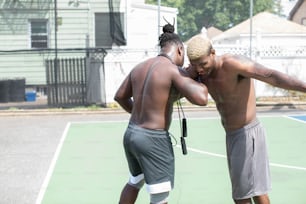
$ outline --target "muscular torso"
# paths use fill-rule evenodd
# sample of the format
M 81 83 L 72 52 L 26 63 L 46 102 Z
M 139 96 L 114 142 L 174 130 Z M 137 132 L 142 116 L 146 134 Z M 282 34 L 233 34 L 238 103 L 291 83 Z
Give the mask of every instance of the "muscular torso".
M 235 130 L 241 128 L 255 119 L 256 115 L 256 105 L 254 85 L 252 79 L 244 77 L 231 71 L 231 67 L 226 67 L 222 62 L 220 66 L 216 73 L 212 73 L 212 75 L 207 78 L 201 80 L 207 87 L 210 94 L 214 100 L 221 117 L 222 123 L 226 131 L 230 131 Z
M 177 69 L 176 65 L 169 64 L 169 60 L 162 57 L 158 57 L 156 61 L 152 60 L 140 65 L 139 68 L 134 69 L 131 74 L 131 78 L 133 86 L 133 92 L 134 106 L 131 117 L 131 121 L 136 124 L 142 127 L 150 129 L 159 129 L 168 130 L 171 123 L 171 121 L 173 102 L 178 99 L 179 95 L 175 88 L 172 86 L 170 75 L 171 69 Z

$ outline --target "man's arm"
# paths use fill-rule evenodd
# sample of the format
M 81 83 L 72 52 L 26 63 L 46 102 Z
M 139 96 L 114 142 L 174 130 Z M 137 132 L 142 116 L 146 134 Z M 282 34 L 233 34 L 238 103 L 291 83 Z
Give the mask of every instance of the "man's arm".
M 122 83 L 118 89 L 114 97 L 114 100 L 118 102 L 123 109 L 129 113 L 131 113 L 133 108 L 132 91 L 132 87 L 131 83 L 130 74 L 129 74 Z
M 208 92 L 207 87 L 203 84 L 195 81 L 191 78 L 190 78 L 186 72 L 186 70 L 181 69 L 183 68 L 178 68 L 173 77 L 173 82 L 175 86 L 181 94 L 181 95 L 185 97 L 192 103 L 198 105 L 203 106 L 207 105 L 208 101 Z
M 277 87 L 284 89 L 298 91 L 302 92 L 306 92 L 306 82 L 304 82 L 296 78 L 276 70 L 268 68 L 263 65 L 245 58 L 241 57 L 242 58 L 238 58 L 239 62 L 234 62 L 233 67 L 238 70 L 238 74 L 240 74 L 243 76 L 256 79 L 262 81 L 271 85 Z
M 255 65 L 256 67 L 255 69 L 256 73 L 254 78 L 258 78 L 257 79 L 270 84 L 270 85 L 284 89 L 298 91 L 302 92 L 306 92 L 306 83 L 296 78 L 283 73 L 276 70 L 269 69 L 264 67 L 261 67 L 261 65 Z
M 184 69 L 186 73 L 186 75 L 195 80 L 199 79 L 198 78 L 198 74 L 195 70 L 190 64 L 189 66 L 184 68 Z

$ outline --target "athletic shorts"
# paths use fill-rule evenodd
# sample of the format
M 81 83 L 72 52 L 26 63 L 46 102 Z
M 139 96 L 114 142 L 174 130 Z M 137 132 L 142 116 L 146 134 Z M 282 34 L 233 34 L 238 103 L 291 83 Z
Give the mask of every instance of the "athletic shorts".
M 227 155 L 229 171 L 230 176 L 232 185 L 232 193 L 233 199 L 238 200 L 249 198 L 260 195 L 267 194 L 271 188 L 270 173 L 267 149 L 266 140 L 266 136 L 265 131 L 263 127 L 257 119 L 252 122 L 244 127 L 240 129 L 226 133 L 226 143 Z
M 170 191 L 173 187 L 174 183 L 174 156 L 173 149 L 170 136 L 168 132 L 163 130 L 154 130 L 142 128 L 132 123 L 130 123 L 125 133 L 123 142 L 126 156 L 128 163 L 129 169 L 132 176 L 136 178 L 143 173 L 145 181 L 147 185 L 147 189 L 149 193 L 153 194 Z

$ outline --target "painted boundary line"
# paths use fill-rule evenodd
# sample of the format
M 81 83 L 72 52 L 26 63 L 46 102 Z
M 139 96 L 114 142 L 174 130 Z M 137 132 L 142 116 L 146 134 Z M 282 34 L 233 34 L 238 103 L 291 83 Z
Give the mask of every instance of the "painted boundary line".
M 37 204 L 41 204 L 42 201 L 49 183 L 53 172 L 55 167 L 56 162 L 58 158 L 64 142 L 66 138 L 68 131 L 72 123 L 68 122 L 63 133 L 52 160 L 45 178 L 43 183 L 41 187 L 37 198 L 35 203 Z
M 129 119 L 121 119 L 119 120 L 101 120 L 83 121 L 74 121 L 69 123 L 74 124 L 82 124 L 99 123 L 120 123 L 124 122 L 128 123 L 125 125 L 128 125 L 129 121 Z M 304 122 L 295 118 L 292 117 L 295 116 L 306 116 L 306 115 L 294 115 L 290 116 L 286 115 L 278 115 L 270 114 L 266 114 L 264 115 L 260 115 L 256 116 L 260 119 L 261 118 L 276 118 L 285 117 L 289 118 L 293 120 L 297 120 L 300 122 Z M 187 119 L 188 120 L 211 120 L 220 119 L 220 116 L 216 116 L 200 117 L 193 117 L 188 116 Z M 177 121 L 180 119 L 176 118 L 173 118 L 172 121 Z
M 58 158 L 64 142 L 66 138 L 69 129 L 72 123 L 75 124 L 79 124 L 100 123 L 109 123 L 124 122 L 128 122 L 128 120 L 117 120 L 113 121 L 87 121 L 81 122 L 83 121 L 75 122 L 68 122 L 63 133 L 52 160 L 45 178 L 43 183 L 41 187 L 37 198 L 35 203 L 37 204 L 41 204 L 42 201 L 49 183 L 53 172 L 55 167 L 56 162 Z M 193 148 L 189 147 L 187 147 L 188 150 L 197 153 L 214 157 L 222 158 L 226 158 L 226 156 L 221 154 L 214 153 Z M 271 166 L 282 168 L 298 170 L 306 171 L 305 167 L 294 166 L 281 164 L 274 163 L 270 163 L 270 167 Z M 195 117 L 197 118 L 190 117 L 189 119 L 193 120 L 214 119 L 219 119 L 219 117 Z M 289 119 L 304 123 L 306 123 L 306 121 L 301 120 L 297 119 L 292 116 L 289 116 L 283 115 L 283 117 L 289 118 Z M 259 116 L 262 117 L 281 117 L 279 116 L 273 116 L 267 115 L 269 116 Z M 178 144 L 177 143 L 176 147 L 180 148 L 182 147 Z M 178 119 L 173 119 L 176 120 Z
M 295 117 L 306 117 L 306 115 L 289 115 L 291 116 L 284 115 L 283 117 L 293 120 L 298 122 L 305 123 L 306 123 L 306 120 L 303 120 Z
M 187 147 L 187 150 L 197 153 L 210 156 L 215 157 L 222 158 L 226 159 L 227 157 L 225 155 L 209 152 L 193 148 L 189 147 Z M 298 170 L 306 171 L 306 167 L 304 167 L 294 166 L 281 164 L 273 163 L 270 162 L 270 166 L 272 166 L 282 168 Z M 179 145 L 177 145 L 175 146 L 181 149 L 181 146 Z

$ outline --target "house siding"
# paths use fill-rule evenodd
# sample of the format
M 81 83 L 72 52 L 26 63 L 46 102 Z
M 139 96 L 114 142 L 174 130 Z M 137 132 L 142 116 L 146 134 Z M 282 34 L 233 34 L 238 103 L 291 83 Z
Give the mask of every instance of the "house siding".
M 50 0 L 49 2 L 45 1 L 45 4 L 34 3 L 22 1 L 22 4 L 11 5 L 5 4 L 1 4 L 0 25 L 0 33 L 1 37 L 0 42 L 0 58 L 1 62 L 0 67 L 0 79 L 22 78 L 26 78 L 26 85 L 45 85 L 46 83 L 45 64 L 44 63 L 46 59 L 54 58 L 54 53 L 51 51 L 36 51 L 30 48 L 29 25 L 29 19 L 47 19 L 49 26 L 49 48 L 54 48 L 55 39 L 54 26 L 54 8 L 53 1 Z M 57 36 L 57 46 L 59 49 L 66 48 L 86 48 L 86 35 L 89 35 L 91 27 L 88 24 L 90 14 L 87 3 L 77 8 L 69 6 L 66 0 L 58 3 L 58 18 L 59 20 Z M 67 55 L 72 57 L 85 54 L 71 53 Z M 27 50 L 29 51 L 17 52 L 11 52 L 14 50 Z M 59 55 L 59 57 L 66 57 L 68 56 L 63 56 Z M 41 11 L 37 9 L 44 9 Z
M 26 78 L 27 85 L 33 85 L 46 84 L 44 60 L 54 58 L 54 53 L 51 51 L 36 51 L 30 48 L 29 25 L 29 19 L 47 19 L 49 26 L 49 35 L 48 44 L 50 49 L 55 49 L 54 16 L 54 0 L 35 1 L 16 0 L 16 4 L 11 1 L 5 1 L 0 3 L 0 58 L 1 62 L 0 67 L 0 79 L 16 77 L 21 77 Z M 87 48 L 85 46 L 95 47 L 95 13 L 109 12 L 109 6 L 108 1 L 95 0 L 91 0 L 87 3 L 81 0 L 79 5 L 69 4 L 67 0 L 57 0 L 57 15 L 58 19 L 57 36 L 57 49 Z M 150 32 L 154 26 L 150 22 L 156 22 L 156 7 L 148 6 L 141 8 L 136 6 L 137 16 L 133 15 L 131 9 L 135 10 L 132 1 L 119 1 L 113 1 L 115 13 L 119 11 L 123 13 L 127 11 L 131 13 L 125 16 L 125 22 L 127 17 L 135 18 L 132 22 L 125 23 L 124 30 L 125 35 L 128 41 L 126 46 L 122 46 L 126 49 L 138 47 L 142 48 L 156 46 L 157 38 L 157 31 Z M 134 38 L 134 30 L 137 33 L 144 24 L 139 23 L 139 19 L 143 22 L 139 15 L 146 16 L 153 15 L 153 17 L 149 16 L 145 24 L 144 32 Z M 72 53 L 64 54 L 60 53 L 58 57 L 73 57 L 83 55 L 85 53 Z M 135 5 L 142 5 L 145 3 L 137 0 Z M 28 52 L 13 52 L 13 50 L 28 50 Z M 127 34 L 127 26 L 132 27 Z M 147 42 L 153 42 L 149 46 Z M 139 26 L 136 30 L 134 25 Z M 143 40 L 138 41 L 138 37 Z
M 54 59 L 55 35 L 54 30 L 54 0 L 35 1 L 38 3 L 29 3 L 34 1 L 15 0 L 23 4 L 14 4 L 0 3 L 0 62 L 0 79 L 15 78 L 26 78 L 26 85 L 32 85 L 37 86 L 46 85 L 45 60 L 50 59 Z M 162 34 L 162 27 L 158 27 L 158 17 L 157 6 L 144 4 L 144 0 L 126 0 L 117 1 L 113 0 L 114 4 L 114 12 L 119 12 L 123 13 L 124 19 L 123 28 L 127 43 L 125 46 L 114 46 L 106 51 L 108 53 L 104 59 L 105 77 L 105 85 L 107 97 L 107 102 L 112 102 L 114 93 L 121 81 L 126 75 L 136 64 L 145 59 L 152 56 L 156 56 L 158 49 L 158 33 Z M 57 38 L 58 58 L 73 58 L 86 55 L 84 50 L 79 52 L 71 51 L 64 53 L 60 50 L 78 48 L 95 47 L 95 14 L 109 12 L 108 0 L 90 0 L 89 3 L 81 3 L 77 6 L 72 5 L 68 5 L 69 0 L 57 0 L 57 11 L 58 23 Z M 48 20 L 49 26 L 49 50 L 42 51 L 35 49 L 30 49 L 29 26 L 29 19 L 44 19 Z M 164 18 L 171 23 L 175 21 L 175 29 L 177 26 L 177 16 L 178 10 L 175 8 L 161 7 L 160 22 L 161 26 L 167 23 Z
M 297 10 L 294 14 L 292 18 L 292 21 L 297 22 L 295 23 L 301 24 L 305 26 L 306 26 L 306 0 L 304 0 L 300 7 Z
M 48 14 L 44 13 L 31 14 L 35 10 L 28 10 L 22 11 L 10 9 L 9 8 L 6 12 L 2 12 L 2 15 L 0 15 L 0 33 L 1 37 L 0 42 L 0 49 L 2 50 L 21 49 L 25 49 L 29 48 L 28 40 L 29 26 L 29 19 L 49 19 Z
M 51 1 L 47 1 L 43 4 L 37 4 L 23 1 L 13 4 L 12 1 L 4 1 L 0 6 L 1 11 L 0 18 L 0 36 L 1 34 L 0 43 L 0 62 L 1 60 L 0 69 L 0 79 L 26 78 L 27 82 L 40 84 L 45 83 L 44 76 L 42 69 L 44 65 L 42 60 L 40 54 L 32 54 L 30 55 L 25 53 L 3 52 L 9 50 L 24 50 L 29 49 L 30 44 L 29 33 L 29 19 L 50 19 L 49 10 L 51 6 Z M 40 11 L 37 9 L 43 9 Z

